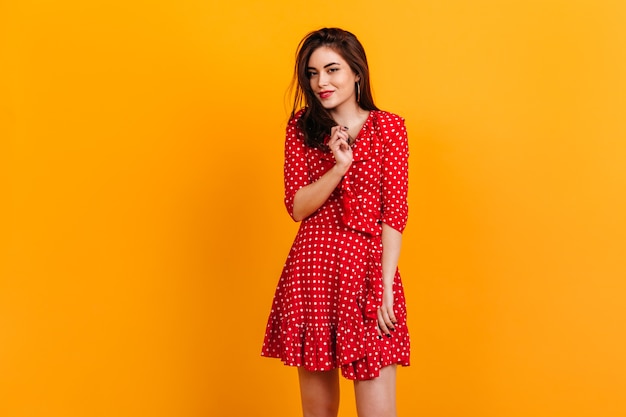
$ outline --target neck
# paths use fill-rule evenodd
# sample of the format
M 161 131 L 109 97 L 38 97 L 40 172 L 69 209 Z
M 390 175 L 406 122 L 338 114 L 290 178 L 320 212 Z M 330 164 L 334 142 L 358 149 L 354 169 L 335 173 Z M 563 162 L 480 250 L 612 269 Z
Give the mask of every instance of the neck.
M 335 121 L 341 126 L 351 127 L 358 123 L 368 111 L 361 108 L 356 102 L 350 103 L 346 103 L 340 107 L 330 110 L 330 114 Z

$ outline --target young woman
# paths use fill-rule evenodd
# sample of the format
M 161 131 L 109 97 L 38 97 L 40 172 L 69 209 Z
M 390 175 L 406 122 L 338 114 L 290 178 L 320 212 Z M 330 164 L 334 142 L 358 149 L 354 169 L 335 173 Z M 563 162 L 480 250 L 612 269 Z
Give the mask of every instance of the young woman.
M 278 283 L 266 331 L 262 355 L 281 359 L 285 364 L 298 367 L 303 413 L 305 417 L 337 417 L 339 402 L 339 368 L 343 376 L 353 380 L 359 417 L 396 417 L 395 394 L 396 365 L 409 365 L 409 342 L 404 294 L 398 268 L 402 234 L 407 220 L 408 143 L 404 121 L 400 116 L 377 109 L 372 98 L 366 54 L 358 39 L 352 33 L 336 28 L 326 28 L 308 34 L 299 44 L 294 77 L 296 91 L 293 112 L 286 131 L 284 173 L 286 207 L 293 219 L 302 222 Z

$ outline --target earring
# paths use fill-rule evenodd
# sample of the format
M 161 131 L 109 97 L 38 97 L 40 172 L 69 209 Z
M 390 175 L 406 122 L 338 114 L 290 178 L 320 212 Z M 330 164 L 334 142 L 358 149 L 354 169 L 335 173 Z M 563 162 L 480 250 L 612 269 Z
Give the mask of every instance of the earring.
M 356 98 L 357 103 L 360 103 L 360 86 L 359 82 L 355 82 L 356 86 L 356 93 L 357 97 Z

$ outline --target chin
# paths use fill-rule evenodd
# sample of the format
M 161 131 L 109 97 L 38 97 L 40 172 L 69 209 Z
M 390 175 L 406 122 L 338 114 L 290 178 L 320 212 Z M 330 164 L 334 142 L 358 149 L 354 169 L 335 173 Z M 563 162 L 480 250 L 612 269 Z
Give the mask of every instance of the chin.
M 322 107 L 326 110 L 331 110 L 335 108 L 337 106 L 321 103 L 320 103 Z

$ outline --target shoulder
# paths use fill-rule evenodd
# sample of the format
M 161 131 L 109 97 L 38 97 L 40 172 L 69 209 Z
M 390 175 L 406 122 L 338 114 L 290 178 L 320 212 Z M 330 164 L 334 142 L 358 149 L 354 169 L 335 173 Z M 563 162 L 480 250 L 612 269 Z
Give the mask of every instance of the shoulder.
M 387 128 L 392 127 L 390 128 L 400 127 L 404 128 L 405 121 L 403 117 L 399 115 L 387 111 L 379 110 L 375 110 L 374 113 L 376 120 L 381 124 L 383 128 Z
M 377 127 L 384 137 L 390 138 L 406 138 L 406 130 L 404 118 L 396 114 L 389 112 L 380 110 L 376 110 L 374 115 Z
M 304 109 L 300 110 L 291 116 L 287 124 L 286 129 L 286 144 L 288 144 L 290 148 L 292 148 L 297 145 L 302 146 L 304 145 L 304 133 L 301 128 L 299 122 L 304 112 Z
M 302 117 L 305 111 L 305 109 L 304 108 L 299 110 L 290 117 L 288 124 L 288 126 L 297 126 L 299 121 Z

